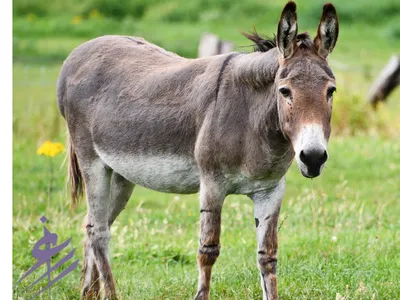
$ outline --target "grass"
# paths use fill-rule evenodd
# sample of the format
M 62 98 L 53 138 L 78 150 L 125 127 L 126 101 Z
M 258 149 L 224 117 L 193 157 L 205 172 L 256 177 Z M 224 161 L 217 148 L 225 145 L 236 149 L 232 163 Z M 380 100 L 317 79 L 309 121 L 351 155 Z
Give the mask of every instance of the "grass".
M 374 2 L 354 1 L 350 6 L 338 0 L 337 10 L 344 15 L 338 45 L 330 58 L 337 80 L 338 91 L 335 96 L 332 122 L 333 134 L 329 146 L 330 158 L 322 176 L 311 181 L 301 177 L 296 165 L 292 166 L 287 176 L 287 190 L 279 221 L 278 286 L 281 299 L 400 299 L 400 294 L 400 205 L 400 123 L 398 118 L 400 90 L 395 91 L 386 103 L 375 112 L 365 103 L 365 96 L 372 81 L 400 43 L 397 24 L 390 13 L 382 20 L 382 12 L 389 7 L 396 13 L 396 3 L 388 1 Z M 56 80 L 63 60 L 73 48 L 88 39 L 103 34 L 125 34 L 141 36 L 181 55 L 195 58 L 200 34 L 205 31 L 213 32 L 224 38 L 235 42 L 238 50 L 249 43 L 238 34 L 255 24 L 260 32 L 274 33 L 282 4 L 270 5 L 265 16 L 257 11 L 252 18 L 235 11 L 243 11 L 264 3 L 253 1 L 234 5 L 225 13 L 218 5 L 215 9 L 211 2 L 197 15 L 196 4 L 176 11 L 179 1 L 164 3 L 156 1 L 147 7 L 140 16 L 123 16 L 119 19 L 112 16 L 90 14 L 94 6 L 58 1 L 46 11 L 39 0 L 24 3 L 29 7 L 43 7 L 32 15 L 28 9 L 14 17 L 13 132 L 13 283 L 36 262 L 31 253 L 33 246 L 43 235 L 43 226 L 38 219 L 44 214 L 49 220 L 45 227 L 58 235 L 58 244 L 72 237 L 71 244 L 54 259 L 54 263 L 75 247 L 80 266 L 42 295 L 42 299 L 79 299 L 85 203 L 81 203 L 75 211 L 70 210 L 65 186 L 66 168 L 62 165 L 63 155 L 50 159 L 36 155 L 36 149 L 47 139 L 64 142 L 66 137 L 65 124 L 56 107 Z M 197 283 L 196 257 L 198 236 L 199 205 L 197 195 L 185 196 L 158 193 L 138 187 L 112 229 L 111 257 L 120 299 L 185 299 L 194 297 Z M 224 207 L 221 242 L 221 254 L 213 270 L 211 299 L 260 299 L 261 292 L 256 264 L 256 244 L 252 203 L 244 196 L 228 196 Z M 303 1 L 299 1 L 300 30 L 315 32 L 319 16 Z M 28 298 L 23 289 L 41 275 L 42 269 L 22 282 L 14 292 L 13 299 Z M 358 8 L 364 5 L 374 7 L 378 21 L 370 20 L 374 15 Z M 51 196 L 49 198 L 50 163 L 55 173 Z M 56 18 L 58 10 L 72 11 Z M 82 15 L 82 20 L 73 22 L 75 15 Z M 186 11 L 194 14 L 179 19 Z M 361 20 L 354 19 L 358 12 L 363 16 Z M 14 5 L 24 4 L 15 0 Z M 90 1 L 95 4 L 104 2 Z
M 302 178 L 295 166 L 291 168 L 288 177 L 288 188 L 280 218 L 279 240 L 280 244 L 278 276 L 281 299 L 333 299 L 337 293 L 350 299 L 395 299 L 399 297 L 400 259 L 398 255 L 400 240 L 398 233 L 400 228 L 398 199 L 400 195 L 398 187 L 400 164 L 400 143 L 381 139 L 364 137 L 349 139 L 334 138 L 330 145 L 331 158 L 322 178 L 311 181 Z M 181 196 L 158 193 L 137 187 L 127 207 L 112 229 L 112 258 L 120 299 L 186 299 L 192 297 L 195 290 L 197 277 L 196 260 L 199 209 L 197 196 Z M 57 175 L 57 185 L 50 204 L 46 203 L 46 182 L 39 183 L 46 178 L 46 165 L 42 157 L 36 157 L 32 148 L 32 154 L 15 151 L 14 174 L 29 174 L 31 178 L 28 182 L 37 182 L 37 187 L 14 192 L 14 281 L 35 262 L 29 253 L 32 246 L 42 235 L 41 225 L 38 219 L 43 213 L 50 221 L 48 228 L 59 234 L 59 240 L 63 241 L 72 236 L 72 246 L 80 249 L 83 233 L 84 205 L 80 205 L 76 212 L 69 211 L 63 187 L 64 168 Z M 257 299 L 260 294 L 255 258 L 256 246 L 251 202 L 244 196 L 229 196 L 223 212 L 222 243 L 221 255 L 214 269 L 212 295 L 213 299 Z M 52 299 L 75 299 L 79 293 L 79 270 L 75 271 L 52 289 L 52 295 L 64 295 Z M 18 176 L 13 182 L 23 181 L 22 176 Z M 62 157 L 57 157 L 57 165 L 61 164 Z M 18 164 L 18 157 L 27 163 Z M 77 250 L 77 257 L 81 258 L 81 252 Z

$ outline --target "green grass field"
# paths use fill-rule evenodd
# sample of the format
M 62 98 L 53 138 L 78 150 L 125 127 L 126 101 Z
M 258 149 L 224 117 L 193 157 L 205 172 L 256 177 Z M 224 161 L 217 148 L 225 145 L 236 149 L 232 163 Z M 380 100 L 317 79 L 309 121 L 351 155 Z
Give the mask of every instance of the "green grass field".
M 287 190 L 279 220 L 278 285 L 280 299 L 400 299 L 400 97 L 400 88 L 375 112 L 364 102 L 368 88 L 390 56 L 400 50 L 400 28 L 395 20 L 400 16 L 400 6 L 394 1 L 355 1 L 351 3 L 341 0 L 335 2 L 342 22 L 339 41 L 330 61 L 336 76 L 338 91 L 335 96 L 332 123 L 333 134 L 329 146 L 330 158 L 322 176 L 313 180 L 302 177 L 294 163 L 287 176 Z M 249 42 L 240 36 L 240 31 L 250 30 L 255 24 L 259 32 L 273 34 L 284 1 L 269 6 L 255 0 L 244 4 L 234 3 L 224 15 L 224 1 L 214 7 L 212 1 L 200 1 L 209 8 L 197 11 L 198 6 L 183 5 L 177 0 L 166 3 L 159 1 L 138 1 L 134 4 L 146 3 L 140 16 L 106 16 L 101 8 L 104 1 L 82 2 L 82 6 L 62 5 L 57 0 L 52 8 L 39 10 L 41 0 L 26 2 L 19 0 L 14 6 L 13 132 L 13 280 L 14 284 L 36 261 L 31 254 L 34 245 L 43 235 L 43 226 L 39 219 L 44 214 L 49 220 L 45 225 L 50 231 L 58 234 L 58 244 L 72 237 L 70 246 L 54 258 L 54 263 L 75 247 L 75 257 L 80 259 L 79 267 L 38 298 L 45 299 L 79 299 L 85 202 L 80 203 L 75 211 L 70 210 L 68 192 L 65 187 L 66 168 L 63 164 L 64 154 L 51 158 L 36 155 L 36 149 L 46 140 L 66 143 L 66 129 L 56 104 L 56 81 L 62 62 L 74 47 L 91 38 L 105 34 L 125 34 L 141 36 L 183 56 L 195 57 L 200 34 L 205 31 L 214 32 L 224 39 L 235 41 L 238 51 L 250 51 Z M 113 226 L 111 248 L 112 266 L 120 299 L 188 299 L 194 296 L 197 284 L 197 268 L 196 261 L 199 213 L 198 195 L 185 196 L 157 193 L 137 186 L 127 206 Z M 230 196 L 226 200 L 223 212 L 221 244 L 221 254 L 213 270 L 211 299 L 262 299 L 256 263 L 256 243 L 252 203 L 246 196 Z M 298 0 L 299 31 L 316 31 L 322 1 L 313 1 L 314 7 Z M 40 286 L 23 291 L 45 271 L 43 267 L 25 280 L 13 292 L 13 299 L 28 299 Z M 362 10 L 364 6 L 376 10 L 374 15 Z M 93 13 L 94 5 L 99 5 L 100 16 Z M 55 17 L 64 8 L 72 11 Z M 259 11 L 266 8 L 265 16 Z M 356 19 L 359 12 L 363 18 Z

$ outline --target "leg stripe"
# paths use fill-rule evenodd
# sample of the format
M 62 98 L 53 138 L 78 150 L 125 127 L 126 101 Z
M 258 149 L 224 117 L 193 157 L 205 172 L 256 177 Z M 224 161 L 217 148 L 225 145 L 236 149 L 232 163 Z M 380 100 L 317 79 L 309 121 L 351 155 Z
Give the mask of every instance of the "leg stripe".
M 207 248 L 203 249 L 199 248 L 198 250 L 199 254 L 215 256 L 219 256 L 220 252 L 219 248 L 215 248 L 213 249 Z

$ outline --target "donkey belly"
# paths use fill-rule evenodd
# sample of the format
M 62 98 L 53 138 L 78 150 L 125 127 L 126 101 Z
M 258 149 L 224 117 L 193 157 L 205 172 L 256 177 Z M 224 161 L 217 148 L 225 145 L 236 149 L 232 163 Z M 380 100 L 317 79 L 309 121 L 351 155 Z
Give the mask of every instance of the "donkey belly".
M 108 166 L 131 182 L 150 189 L 162 192 L 185 194 L 189 194 L 198 192 L 200 184 L 198 168 L 193 158 L 169 154 L 161 155 L 154 155 L 128 154 L 116 156 L 108 154 L 97 149 L 99 156 Z

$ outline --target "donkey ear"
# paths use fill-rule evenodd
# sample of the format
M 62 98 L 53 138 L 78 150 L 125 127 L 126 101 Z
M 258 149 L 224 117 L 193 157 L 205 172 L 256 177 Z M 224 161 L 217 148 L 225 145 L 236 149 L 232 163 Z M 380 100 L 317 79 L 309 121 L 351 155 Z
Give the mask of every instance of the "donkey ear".
M 318 49 L 318 53 L 322 58 L 326 59 L 333 50 L 335 46 L 338 37 L 339 31 L 339 26 L 338 19 L 335 7 L 330 3 L 324 4 L 322 15 L 318 29 L 317 34 L 314 40 L 314 43 Z
M 283 10 L 281 16 L 278 26 L 277 40 L 277 44 L 278 48 L 284 59 L 288 59 L 294 54 L 296 45 L 296 40 L 298 28 L 297 24 L 296 5 L 293 1 L 289 1 L 286 5 Z

